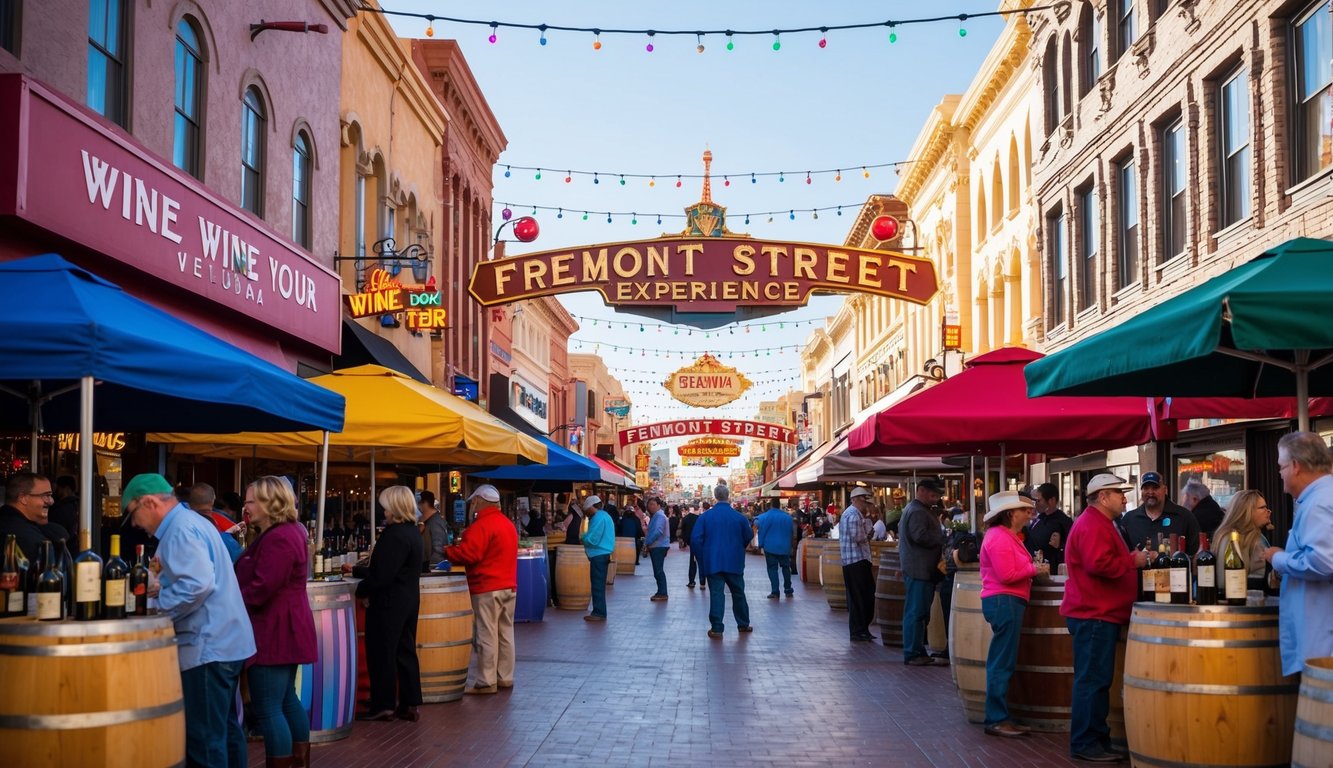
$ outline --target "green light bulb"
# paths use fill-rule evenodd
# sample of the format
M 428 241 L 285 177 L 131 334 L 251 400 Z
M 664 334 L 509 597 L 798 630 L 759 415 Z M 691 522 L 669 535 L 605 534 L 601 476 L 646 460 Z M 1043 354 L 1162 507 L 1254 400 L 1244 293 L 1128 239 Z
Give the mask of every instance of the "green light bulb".
M 891 32 L 889 36 L 889 42 L 892 44 L 897 42 L 898 37 L 896 32 Z

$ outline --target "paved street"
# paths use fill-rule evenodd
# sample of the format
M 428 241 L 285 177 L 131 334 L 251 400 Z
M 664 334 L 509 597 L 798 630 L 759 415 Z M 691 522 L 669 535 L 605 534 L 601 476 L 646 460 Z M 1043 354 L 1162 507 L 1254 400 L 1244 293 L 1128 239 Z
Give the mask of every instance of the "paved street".
M 707 593 L 685 588 L 687 558 L 675 547 L 666 561 L 672 598 L 663 604 L 648 601 L 654 589 L 650 563 L 645 558 L 634 576 L 620 575 L 608 593 L 610 620 L 604 625 L 584 623 L 581 613 L 548 609 L 543 622 L 517 625 L 518 665 L 514 690 L 422 707 L 421 722 L 357 723 L 350 738 L 314 748 L 312 762 L 321 768 L 334 766 L 392 768 L 403 766 L 739 766 L 1052 766 L 1069 765 L 1066 735 L 1033 735 L 1016 741 L 985 736 L 980 726 L 967 724 L 947 667 L 913 668 L 903 666 L 900 649 L 847 641 L 846 612 L 830 612 L 821 589 L 797 583 L 795 597 L 769 601 L 762 557 L 749 556 L 746 577 L 754 633 L 740 636 L 730 615 L 723 639 L 707 638 Z M 262 744 L 254 743 L 250 751 L 252 766 L 263 766 Z

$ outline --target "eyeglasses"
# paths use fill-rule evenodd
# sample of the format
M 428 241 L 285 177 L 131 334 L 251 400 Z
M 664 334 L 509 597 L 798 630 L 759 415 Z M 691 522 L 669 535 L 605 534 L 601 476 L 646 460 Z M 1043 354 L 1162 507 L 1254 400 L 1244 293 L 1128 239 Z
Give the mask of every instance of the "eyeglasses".
M 50 491 L 38 494 L 32 493 L 26 493 L 22 495 L 32 497 L 37 497 L 45 499 L 54 499 L 54 494 Z
M 1289 462 L 1285 463 L 1279 462 L 1278 465 L 1279 471 L 1282 472 L 1287 471 L 1291 467 L 1294 462 Z

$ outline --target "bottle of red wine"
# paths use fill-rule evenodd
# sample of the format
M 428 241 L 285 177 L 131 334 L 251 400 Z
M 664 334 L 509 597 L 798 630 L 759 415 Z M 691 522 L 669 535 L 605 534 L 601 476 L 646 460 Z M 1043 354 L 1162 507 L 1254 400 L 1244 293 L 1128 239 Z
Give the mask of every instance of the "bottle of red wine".
M 1172 604 L 1189 604 L 1191 595 L 1190 577 L 1191 573 L 1190 560 L 1185 552 L 1184 535 L 1174 535 L 1171 537 L 1174 551 L 1171 556 L 1170 585 L 1170 599 Z
M 104 617 L 108 619 L 121 619 L 125 618 L 128 587 L 129 567 L 120 556 L 120 535 L 112 535 L 110 541 L 110 552 L 102 573 Z
M 147 590 L 149 579 L 149 572 L 144 545 L 136 545 L 136 561 L 130 573 L 129 580 L 129 588 L 125 602 L 126 612 L 131 615 L 142 616 L 147 615 L 148 600 L 147 595 Z
M 73 616 L 75 611 L 75 597 L 74 580 L 75 572 L 72 557 L 66 540 L 62 538 L 57 543 L 53 552 L 57 559 L 55 563 L 62 576 L 62 582 L 63 618 L 69 618 Z
M 6 538 L 2 560 L 0 560 L 0 616 L 10 617 L 23 616 L 26 612 L 26 573 L 20 568 L 20 555 L 16 536 L 10 533 Z
M 101 616 L 102 602 L 102 582 L 103 560 L 91 548 L 90 533 L 87 529 L 80 531 L 80 540 L 81 550 L 74 560 L 74 589 L 75 607 L 73 618 L 82 621 L 98 620 Z
M 1153 571 L 1153 561 L 1150 540 L 1145 538 L 1144 543 L 1137 548 L 1149 552 L 1144 566 L 1140 571 L 1140 582 L 1139 601 L 1151 602 L 1155 600 L 1155 575 Z
M 1201 533 L 1199 550 L 1195 558 L 1196 604 L 1201 605 L 1215 605 L 1218 601 L 1216 578 L 1216 558 L 1209 548 L 1209 543 L 1207 535 Z
M 50 542 L 43 543 L 43 560 L 46 565 L 36 584 L 36 601 L 35 612 L 38 620 L 47 621 L 60 621 L 64 616 L 64 578 Z
M 37 612 L 37 590 L 42 574 L 46 569 L 49 561 L 50 541 L 44 541 L 30 561 L 27 574 L 26 587 L 27 598 L 26 615 L 35 616 Z

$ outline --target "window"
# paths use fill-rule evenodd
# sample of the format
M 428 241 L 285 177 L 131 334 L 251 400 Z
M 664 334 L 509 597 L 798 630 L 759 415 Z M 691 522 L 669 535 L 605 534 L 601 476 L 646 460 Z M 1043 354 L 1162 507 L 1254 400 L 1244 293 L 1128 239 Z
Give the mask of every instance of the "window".
M 200 158 L 200 136 L 202 97 L 202 78 L 204 70 L 198 32 L 188 19 L 182 19 L 177 27 L 175 50 L 175 104 L 173 150 L 173 163 L 179 168 L 197 178 L 202 178 Z
M 1221 151 L 1220 167 L 1221 225 L 1226 226 L 1246 218 L 1250 215 L 1251 186 L 1248 96 L 1247 74 L 1244 69 L 1234 73 L 1221 84 L 1219 104 Z
M 1047 217 L 1047 230 L 1049 234 L 1047 242 L 1047 255 L 1052 286 L 1050 303 L 1051 317 L 1048 327 L 1055 327 L 1064 323 L 1068 280 L 1065 246 L 1065 223 L 1062 211 L 1058 209 Z
M 1127 158 L 1116 164 L 1118 196 L 1117 228 L 1119 248 L 1117 288 L 1123 288 L 1132 284 L 1138 280 L 1140 261 L 1139 256 L 1139 211 L 1135 164 L 1132 159 Z
M 1058 50 L 1054 36 L 1047 43 L 1042 62 L 1042 66 L 1045 126 L 1047 135 L 1053 132 L 1060 119 L 1059 81 L 1057 77 L 1058 63 Z
M 1115 4 L 1116 24 L 1116 44 L 1115 56 L 1117 60 L 1127 52 L 1136 40 L 1138 35 L 1136 16 L 1134 6 L 1135 0 L 1112 0 Z
M 88 66 L 86 104 L 98 113 L 122 127 L 126 125 L 126 110 L 125 27 L 124 11 L 121 0 L 90 0 Z
M 0 47 L 18 56 L 18 37 L 20 28 L 19 17 L 21 0 L 0 0 Z
M 1078 272 L 1079 292 L 1077 306 L 1080 311 L 1089 308 L 1095 303 L 1098 247 L 1097 207 L 1094 189 L 1090 185 L 1079 193 L 1079 253 Z
M 264 213 L 265 152 L 266 114 L 262 98 L 257 88 L 252 86 L 246 90 L 243 103 L 241 153 L 242 164 L 241 183 L 241 207 L 261 217 Z
M 311 245 L 310 201 L 311 194 L 312 154 L 308 138 L 304 130 L 297 133 L 293 153 L 292 241 L 308 249 Z
M 1162 252 L 1160 261 L 1168 260 L 1184 252 L 1186 244 L 1186 181 L 1185 134 L 1182 120 L 1177 119 L 1164 128 L 1161 134 L 1162 160 L 1162 197 L 1161 206 Z
M 1101 59 L 1100 48 L 1102 29 L 1096 13 L 1090 5 L 1085 5 L 1081 28 L 1081 34 L 1083 50 L 1081 73 L 1080 96 L 1084 96 L 1092 90 L 1101 73 Z
M 1294 145 L 1295 150 L 1293 183 L 1306 179 L 1333 163 L 1333 99 L 1330 95 L 1330 86 L 1333 82 L 1333 26 L 1330 22 L 1330 3 L 1323 2 L 1297 20 L 1294 29 L 1294 49 L 1293 67 L 1296 104 Z

